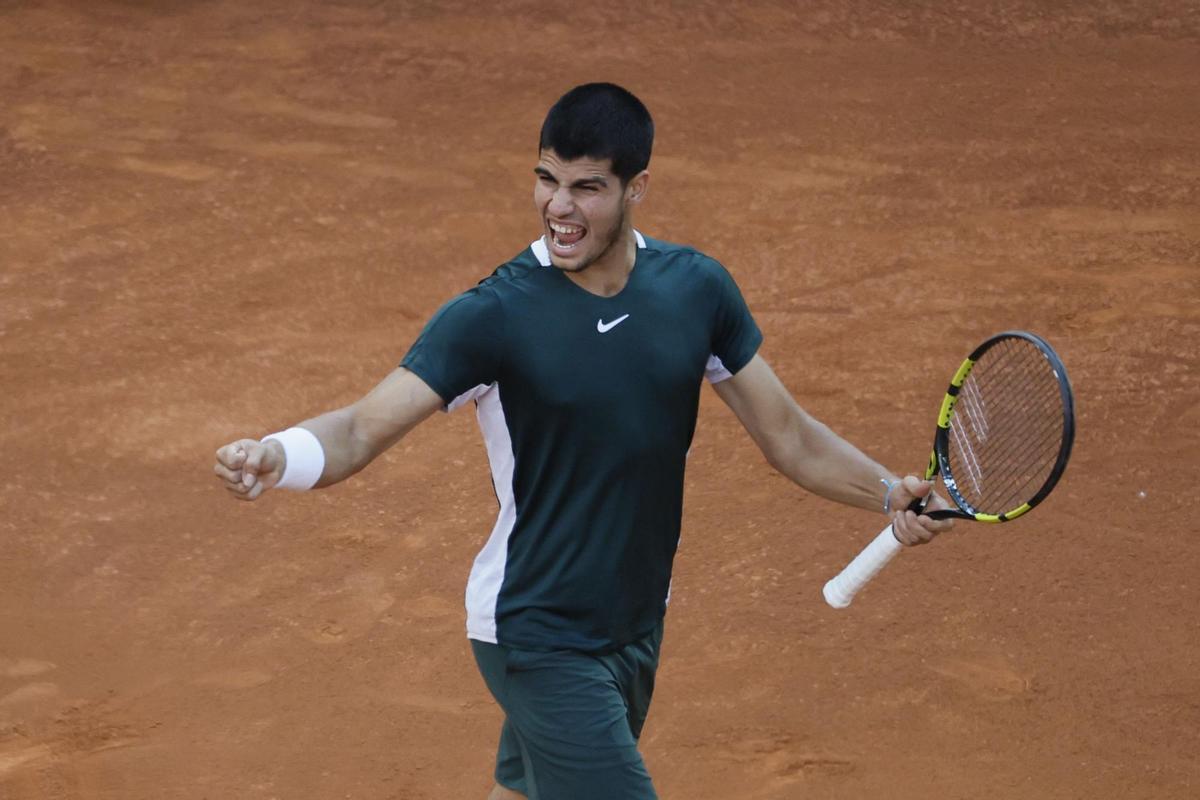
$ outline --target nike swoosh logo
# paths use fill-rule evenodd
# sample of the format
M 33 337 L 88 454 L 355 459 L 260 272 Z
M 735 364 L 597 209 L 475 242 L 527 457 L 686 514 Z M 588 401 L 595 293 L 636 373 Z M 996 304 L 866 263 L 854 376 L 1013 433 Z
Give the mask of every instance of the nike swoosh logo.
M 630 316 L 628 313 L 606 324 L 602 319 L 598 319 L 597 326 L 597 331 L 601 333 L 605 333 L 612 329 Z

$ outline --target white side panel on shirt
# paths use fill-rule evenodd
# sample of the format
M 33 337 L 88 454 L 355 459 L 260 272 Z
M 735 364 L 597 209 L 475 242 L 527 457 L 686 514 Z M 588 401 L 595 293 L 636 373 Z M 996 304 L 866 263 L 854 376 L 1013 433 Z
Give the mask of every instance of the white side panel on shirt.
M 514 456 L 512 443 L 504 416 L 499 387 L 493 383 L 474 398 L 477 402 L 477 417 L 486 447 L 496 494 L 500 504 L 500 510 L 491 534 L 474 561 L 466 589 L 467 629 L 469 638 L 496 644 L 496 610 L 498 598 L 505 574 L 508 540 L 516 522 L 516 511 L 513 487 Z

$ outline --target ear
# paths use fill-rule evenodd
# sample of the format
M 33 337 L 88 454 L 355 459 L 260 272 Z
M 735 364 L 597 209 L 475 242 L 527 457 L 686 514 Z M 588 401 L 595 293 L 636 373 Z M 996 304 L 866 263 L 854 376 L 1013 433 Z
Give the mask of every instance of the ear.
M 649 188 L 650 175 L 648 171 L 644 170 L 630 179 L 625 188 L 625 200 L 627 204 L 639 204 L 644 198 Z

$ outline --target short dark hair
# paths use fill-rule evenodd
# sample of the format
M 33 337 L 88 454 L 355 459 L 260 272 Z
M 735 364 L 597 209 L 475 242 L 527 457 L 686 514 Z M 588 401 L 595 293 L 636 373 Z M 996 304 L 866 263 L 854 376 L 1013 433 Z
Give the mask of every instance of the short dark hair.
M 611 83 L 590 83 L 575 87 L 560 98 L 549 110 L 540 133 L 539 150 L 553 150 L 561 159 L 570 160 L 584 157 L 611 160 L 613 173 L 625 184 L 648 166 L 653 143 L 654 127 L 651 115 L 641 101 L 626 89 Z

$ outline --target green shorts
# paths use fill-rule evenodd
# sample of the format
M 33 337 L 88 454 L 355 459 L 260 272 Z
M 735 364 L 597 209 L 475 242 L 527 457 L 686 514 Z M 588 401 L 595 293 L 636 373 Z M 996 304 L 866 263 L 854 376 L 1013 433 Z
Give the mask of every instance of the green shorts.
M 652 696 L 663 631 L 661 623 L 652 633 L 610 654 L 592 655 L 572 651 L 532 652 L 471 640 L 475 658 L 489 689 L 506 714 L 496 759 L 495 780 L 501 785 L 526 795 L 530 800 L 656 800 L 657 796 L 637 746 Z

